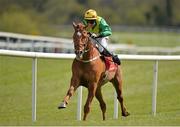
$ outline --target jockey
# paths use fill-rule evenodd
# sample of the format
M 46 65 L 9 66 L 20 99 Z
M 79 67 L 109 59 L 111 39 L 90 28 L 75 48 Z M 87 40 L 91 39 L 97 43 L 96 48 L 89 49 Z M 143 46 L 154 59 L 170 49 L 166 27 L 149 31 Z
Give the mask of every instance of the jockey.
M 90 9 L 85 12 L 83 22 L 86 27 L 86 30 L 91 33 L 91 37 L 92 43 L 93 41 L 96 45 L 101 55 L 105 56 L 109 56 L 112 57 L 113 61 L 119 65 L 121 64 L 120 60 L 119 60 L 118 56 L 111 53 L 107 50 L 107 43 L 109 39 L 109 37 L 112 33 L 110 26 L 108 25 L 106 21 L 102 17 L 98 16 L 95 10 L 91 9 Z

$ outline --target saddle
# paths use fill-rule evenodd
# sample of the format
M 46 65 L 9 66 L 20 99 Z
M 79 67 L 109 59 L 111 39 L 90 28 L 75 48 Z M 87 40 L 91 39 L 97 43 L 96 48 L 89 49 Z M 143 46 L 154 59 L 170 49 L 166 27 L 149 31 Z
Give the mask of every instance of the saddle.
M 104 62 L 106 67 L 106 70 L 103 76 L 102 82 L 104 83 L 108 81 L 113 78 L 116 73 L 116 72 L 118 68 L 118 63 L 117 65 L 114 61 L 113 63 L 112 57 L 101 56 L 101 58 Z
M 113 72 L 111 71 L 116 71 L 118 66 L 118 64 L 114 63 L 112 59 L 112 57 L 104 57 L 104 59 L 106 67 L 106 71 Z

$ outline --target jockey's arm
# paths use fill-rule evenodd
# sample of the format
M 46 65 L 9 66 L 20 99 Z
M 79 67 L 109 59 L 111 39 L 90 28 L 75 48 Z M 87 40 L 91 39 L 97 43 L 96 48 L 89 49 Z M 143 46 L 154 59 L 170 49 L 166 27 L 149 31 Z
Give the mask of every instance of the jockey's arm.
M 100 24 L 99 29 L 100 27 L 100 31 L 99 36 L 103 37 L 110 36 L 112 33 L 110 26 L 108 25 L 106 21 L 102 18 Z

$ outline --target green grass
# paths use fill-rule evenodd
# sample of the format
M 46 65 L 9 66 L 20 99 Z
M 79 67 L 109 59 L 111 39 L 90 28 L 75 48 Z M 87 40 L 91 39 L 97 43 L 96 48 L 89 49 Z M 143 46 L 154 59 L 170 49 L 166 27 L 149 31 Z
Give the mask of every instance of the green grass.
M 123 71 L 123 77 L 124 85 L 123 89 L 125 102 L 128 110 L 131 114 L 129 117 L 125 118 L 121 117 L 119 111 L 119 117 L 117 120 L 113 119 L 113 101 L 114 89 L 111 84 L 108 84 L 103 87 L 103 93 L 107 106 L 107 121 L 102 121 L 101 111 L 100 110 L 99 105 L 96 99 L 93 100 L 91 111 L 86 121 L 76 121 L 77 97 L 77 92 L 72 98 L 67 108 L 62 110 L 58 110 L 57 107 L 60 102 L 63 98 L 68 88 L 71 75 L 71 60 L 60 60 L 38 59 L 38 76 L 37 99 L 37 122 L 33 123 L 31 117 L 31 70 L 32 60 L 28 58 L 21 58 L 0 56 L 0 125 L 50 125 L 76 125 L 80 126 L 87 125 L 91 126 L 96 125 L 110 126 L 129 125 L 180 125 L 180 84 L 180 78 L 179 80 L 180 70 L 179 61 L 168 61 L 170 62 L 163 61 L 159 62 L 158 92 L 157 101 L 157 114 L 154 118 L 151 113 L 151 94 L 153 74 L 153 66 L 154 62 L 150 61 L 122 61 Z M 87 90 L 83 87 L 83 106 L 85 102 L 87 94 Z
M 114 32 L 112 36 L 111 37 L 112 41 L 117 42 L 115 43 L 119 43 L 134 44 L 140 46 L 152 46 L 167 47 L 171 47 L 180 46 L 180 34 L 178 33 L 159 32 L 143 32 L 145 33 L 139 32 L 135 33 L 127 32 Z

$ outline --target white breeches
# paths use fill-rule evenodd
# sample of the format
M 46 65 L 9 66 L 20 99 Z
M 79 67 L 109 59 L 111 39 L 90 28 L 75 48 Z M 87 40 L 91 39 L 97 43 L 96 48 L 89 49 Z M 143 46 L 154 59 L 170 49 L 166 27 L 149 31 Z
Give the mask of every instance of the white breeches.
M 100 52 L 103 52 L 104 48 L 106 48 L 107 50 L 108 40 L 109 40 L 109 37 L 96 38 L 96 40 L 95 40 L 91 38 L 91 40 L 94 44 L 96 44 L 97 48 L 99 49 Z M 98 42 L 95 41 L 97 40 Z M 100 42 L 98 43 L 98 42 Z M 102 47 L 102 46 L 104 46 Z M 103 48 L 103 47 L 105 47 Z M 100 43 L 100 44 L 99 44 Z

